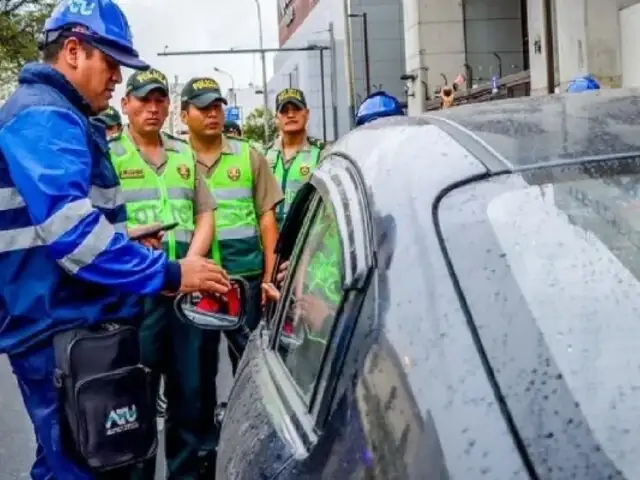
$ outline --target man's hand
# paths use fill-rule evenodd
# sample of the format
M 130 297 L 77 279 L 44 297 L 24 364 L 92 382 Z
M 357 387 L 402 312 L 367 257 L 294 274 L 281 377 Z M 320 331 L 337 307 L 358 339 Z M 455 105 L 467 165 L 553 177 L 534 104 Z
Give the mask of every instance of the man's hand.
M 317 332 L 322 330 L 325 319 L 332 313 L 326 302 L 315 296 L 307 294 L 301 297 L 295 306 L 302 312 L 302 317 L 305 323 L 312 331 Z
M 192 256 L 183 259 L 179 261 L 181 267 L 182 281 L 179 292 L 184 293 L 190 293 L 194 292 L 226 294 L 231 287 L 228 274 L 222 268 L 211 261 L 202 257 Z
M 283 284 L 287 274 L 289 265 L 289 260 L 280 264 L 276 277 L 276 281 L 275 285 L 268 280 L 270 279 L 263 279 L 262 288 L 262 296 L 261 303 L 263 307 L 265 306 L 267 301 L 272 301 L 276 302 L 279 301 L 281 294 L 279 289 Z
M 161 231 L 156 234 L 141 238 L 142 239 L 136 240 L 143 245 L 150 248 L 155 249 L 160 249 L 163 236 L 164 236 L 164 232 Z M 154 230 L 162 225 L 159 223 L 155 223 L 150 225 L 128 229 L 128 234 L 130 237 L 139 235 L 145 233 L 143 232 Z

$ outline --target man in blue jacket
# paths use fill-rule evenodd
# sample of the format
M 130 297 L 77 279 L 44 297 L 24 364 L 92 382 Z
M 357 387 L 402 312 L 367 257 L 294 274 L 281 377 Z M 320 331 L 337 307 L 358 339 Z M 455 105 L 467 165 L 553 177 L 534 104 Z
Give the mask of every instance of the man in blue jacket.
M 137 298 L 141 294 L 203 291 L 226 292 L 229 287 L 227 275 L 210 261 L 196 256 L 172 263 L 162 251 L 150 249 L 127 239 L 125 228 L 126 212 L 121 199 L 117 176 L 109 160 L 104 128 L 88 119 L 106 108 L 116 85 L 122 81 L 121 65 L 136 69 L 148 68 L 134 49 L 127 19 L 114 0 L 64 0 L 46 23 L 42 45 L 44 62 L 26 65 L 20 74 L 18 88 L 0 110 L 0 313 L 0 352 L 8 355 L 36 434 L 37 444 L 36 458 L 31 474 L 33 479 L 89 479 L 93 476 L 69 459 L 61 440 L 60 421 L 61 411 L 53 381 L 55 363 L 52 342 L 53 335 L 66 330 L 106 322 L 131 321 L 140 315 Z

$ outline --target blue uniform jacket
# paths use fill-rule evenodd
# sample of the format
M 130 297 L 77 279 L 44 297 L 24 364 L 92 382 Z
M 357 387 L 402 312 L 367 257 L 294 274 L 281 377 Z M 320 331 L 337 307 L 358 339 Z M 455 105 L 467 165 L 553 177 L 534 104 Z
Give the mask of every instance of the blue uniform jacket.
M 18 88 L 0 109 L 0 353 L 19 353 L 37 344 L 45 345 L 55 333 L 77 327 L 134 317 L 139 314 L 139 295 L 178 289 L 180 282 L 180 267 L 159 251 L 153 251 L 127 239 L 124 224 L 126 216 L 116 173 L 108 157 L 108 148 L 103 127 L 90 121 L 91 111 L 78 92 L 62 75 L 48 65 L 35 63 L 26 65 L 20 75 Z

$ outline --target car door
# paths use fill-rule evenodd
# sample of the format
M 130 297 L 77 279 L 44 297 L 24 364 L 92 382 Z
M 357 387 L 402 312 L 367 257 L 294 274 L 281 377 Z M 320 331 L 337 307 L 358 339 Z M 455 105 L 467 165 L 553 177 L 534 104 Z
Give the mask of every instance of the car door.
M 344 318 L 353 316 L 373 259 L 365 232 L 368 228 L 363 212 L 362 191 L 356 191 L 352 177 L 339 160 L 333 166 L 317 171 L 298 195 L 283 229 L 282 238 L 278 245 L 279 261 L 290 260 L 289 272 L 282 288 L 280 301 L 268 307 L 266 317 L 252 337 L 238 370 L 223 423 L 218 453 L 217 478 L 234 479 L 283 478 L 299 464 L 310 458 L 322 432 L 321 427 L 336 379 L 336 366 L 342 358 L 354 325 L 345 326 Z

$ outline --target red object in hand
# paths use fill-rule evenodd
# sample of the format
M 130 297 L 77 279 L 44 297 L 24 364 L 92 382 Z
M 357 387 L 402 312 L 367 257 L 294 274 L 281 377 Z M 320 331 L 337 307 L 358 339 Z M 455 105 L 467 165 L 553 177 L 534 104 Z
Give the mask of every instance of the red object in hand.
M 222 313 L 230 316 L 239 317 L 241 309 L 239 290 L 235 285 L 223 296 L 224 300 L 219 297 L 205 295 L 197 304 L 196 308 L 203 311 L 214 313 Z
M 290 322 L 286 321 L 283 323 L 283 327 L 282 329 L 284 334 L 289 336 L 293 335 L 293 324 Z

